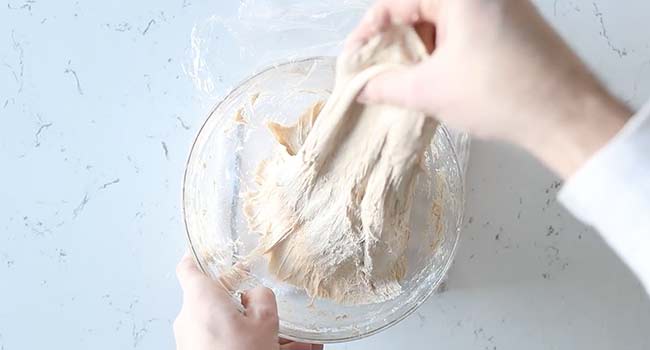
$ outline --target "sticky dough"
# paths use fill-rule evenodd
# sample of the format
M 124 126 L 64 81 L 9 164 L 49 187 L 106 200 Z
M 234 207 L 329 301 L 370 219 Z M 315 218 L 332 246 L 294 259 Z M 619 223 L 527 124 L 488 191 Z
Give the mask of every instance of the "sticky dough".
M 343 304 L 363 304 L 379 302 L 393 298 L 401 292 L 400 282 L 407 270 L 406 249 L 410 234 L 410 211 L 417 176 L 424 153 L 430 142 L 436 126 L 436 122 L 420 113 L 385 105 L 363 105 L 356 102 L 357 95 L 369 79 L 385 71 L 416 63 L 426 56 L 425 48 L 417 35 L 410 27 L 396 27 L 370 40 L 360 49 L 342 54 L 338 59 L 336 83 L 333 93 L 325 105 L 319 103 L 313 106 L 292 127 L 270 123 L 269 128 L 278 144 L 272 156 L 259 164 L 255 177 L 256 189 L 244 194 L 244 210 L 250 229 L 261 234 L 258 251 L 267 257 L 269 271 L 279 279 L 304 289 L 312 297 L 327 298 Z

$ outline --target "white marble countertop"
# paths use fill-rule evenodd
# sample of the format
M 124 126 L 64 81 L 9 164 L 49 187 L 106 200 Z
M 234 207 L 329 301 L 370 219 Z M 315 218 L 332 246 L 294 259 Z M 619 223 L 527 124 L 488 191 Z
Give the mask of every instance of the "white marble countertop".
M 189 39 L 193 24 L 213 14 L 233 16 L 238 3 L 214 0 L 84 1 L 9 0 L 0 10 L 0 330 L 0 350 L 51 348 L 59 349 L 173 349 L 171 326 L 181 300 L 173 269 L 185 245 L 180 206 L 181 179 L 189 147 L 207 111 L 182 67 L 189 57 Z M 468 183 L 467 220 L 456 262 L 451 272 L 447 291 L 433 297 L 411 317 L 383 333 L 358 342 L 328 347 L 332 349 L 619 349 L 650 349 L 650 301 L 634 277 L 594 232 L 576 221 L 554 201 L 560 182 L 524 153 L 505 146 L 479 142 L 473 146 Z M 646 0 L 615 1 L 538 0 L 538 6 L 614 91 L 637 107 L 650 94 L 650 33 L 647 28 L 650 5 Z M 245 64 L 225 66 L 215 89 L 220 94 L 250 72 Z

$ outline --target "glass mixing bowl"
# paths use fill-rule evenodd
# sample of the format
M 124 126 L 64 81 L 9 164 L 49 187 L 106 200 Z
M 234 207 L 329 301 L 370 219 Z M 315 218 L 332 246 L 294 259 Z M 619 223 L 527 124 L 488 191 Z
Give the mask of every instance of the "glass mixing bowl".
M 277 64 L 245 80 L 214 108 L 196 138 L 188 160 L 183 187 L 183 206 L 186 228 L 192 250 L 199 265 L 205 273 L 216 279 L 223 273 L 228 271 L 257 246 L 258 234 L 249 231 L 242 209 L 241 194 L 254 187 L 254 171 L 259 162 L 268 157 L 273 149 L 274 141 L 265 124 L 270 120 L 284 124 L 292 123 L 311 105 L 328 97 L 334 84 L 335 59 L 330 57 L 318 57 Z M 260 284 L 271 288 L 277 296 L 280 322 L 280 336 L 301 342 L 326 343 L 354 340 L 373 334 L 395 324 L 410 314 L 428 298 L 442 282 L 452 262 L 457 245 L 464 204 L 463 177 L 449 132 L 444 126 L 439 126 L 425 157 L 424 170 L 418 177 L 411 219 L 411 235 L 408 246 L 408 271 L 401 283 L 404 292 L 393 299 L 381 303 L 365 305 L 340 305 L 328 300 L 312 300 L 304 291 L 274 279 L 267 270 L 264 257 L 251 262 L 248 277 L 231 286 L 233 298 L 237 300 L 239 292 Z

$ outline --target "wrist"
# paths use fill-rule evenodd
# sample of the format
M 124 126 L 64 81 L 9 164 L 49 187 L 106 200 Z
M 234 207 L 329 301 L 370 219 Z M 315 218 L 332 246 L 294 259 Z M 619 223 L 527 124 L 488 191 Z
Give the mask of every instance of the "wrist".
M 571 176 L 589 159 L 609 142 L 623 127 L 629 119 L 632 113 L 626 105 L 599 86 L 597 88 L 583 90 L 563 100 L 548 102 L 554 111 L 546 113 L 553 113 L 551 118 L 547 115 L 539 119 L 547 121 L 547 125 L 540 127 L 535 126 L 538 136 L 529 138 L 521 144 L 564 179 Z

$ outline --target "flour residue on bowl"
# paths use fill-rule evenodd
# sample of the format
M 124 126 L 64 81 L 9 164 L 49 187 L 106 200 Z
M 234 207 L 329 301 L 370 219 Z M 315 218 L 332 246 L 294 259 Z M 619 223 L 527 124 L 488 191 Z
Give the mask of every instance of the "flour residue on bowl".
M 423 159 L 438 123 L 421 113 L 384 105 L 362 105 L 355 100 L 357 95 L 371 77 L 401 65 L 415 64 L 426 56 L 425 48 L 412 28 L 396 27 L 371 41 L 358 51 L 339 58 L 337 83 L 331 97 L 326 104 L 316 103 L 293 125 L 287 127 L 273 122 L 267 125 L 278 144 L 271 157 L 260 162 L 255 175 L 256 189 L 244 194 L 244 212 L 251 230 L 262 234 L 257 251 L 267 256 L 269 271 L 279 279 L 302 288 L 313 298 L 327 298 L 343 304 L 364 304 L 381 302 L 396 297 L 402 290 L 400 283 L 407 271 L 406 251 L 410 235 L 410 216 L 417 177 L 422 168 Z
M 455 134 L 443 126 L 439 126 L 426 153 L 422 171 L 418 176 L 410 223 L 412 228 L 407 251 L 407 273 L 399 282 L 402 290 L 396 297 L 381 303 L 361 305 L 342 305 L 323 298 L 312 300 L 302 288 L 286 283 L 274 276 L 268 268 L 268 260 L 260 254 L 250 257 L 259 242 L 260 234 L 251 230 L 244 214 L 242 194 L 257 189 L 254 179 L 256 168 L 262 160 L 270 158 L 278 146 L 265 126 L 271 121 L 284 125 L 293 125 L 301 114 L 316 102 L 328 99 L 334 85 L 335 61 L 332 57 L 318 57 L 278 63 L 242 80 L 210 113 L 194 141 L 188 162 L 183 185 L 183 209 L 188 236 L 198 261 L 205 272 L 217 281 L 232 276 L 227 285 L 232 292 L 233 301 L 239 300 L 239 292 L 262 285 L 271 288 L 276 294 L 280 320 L 280 335 L 308 343 L 348 340 L 366 336 L 395 323 L 410 313 L 425 300 L 442 280 L 454 255 L 462 214 L 463 198 L 462 167 L 458 168 L 454 140 Z M 234 116 L 243 106 L 249 124 L 233 124 Z M 442 216 L 438 219 L 433 213 L 433 201 L 439 201 Z M 434 240 L 437 227 L 443 228 L 441 234 Z M 251 96 L 261 93 L 255 103 L 251 103 Z M 436 185 L 442 186 L 443 192 L 437 191 Z M 442 226 L 437 225 L 437 220 L 442 220 Z M 294 66 L 304 66 L 297 71 Z

